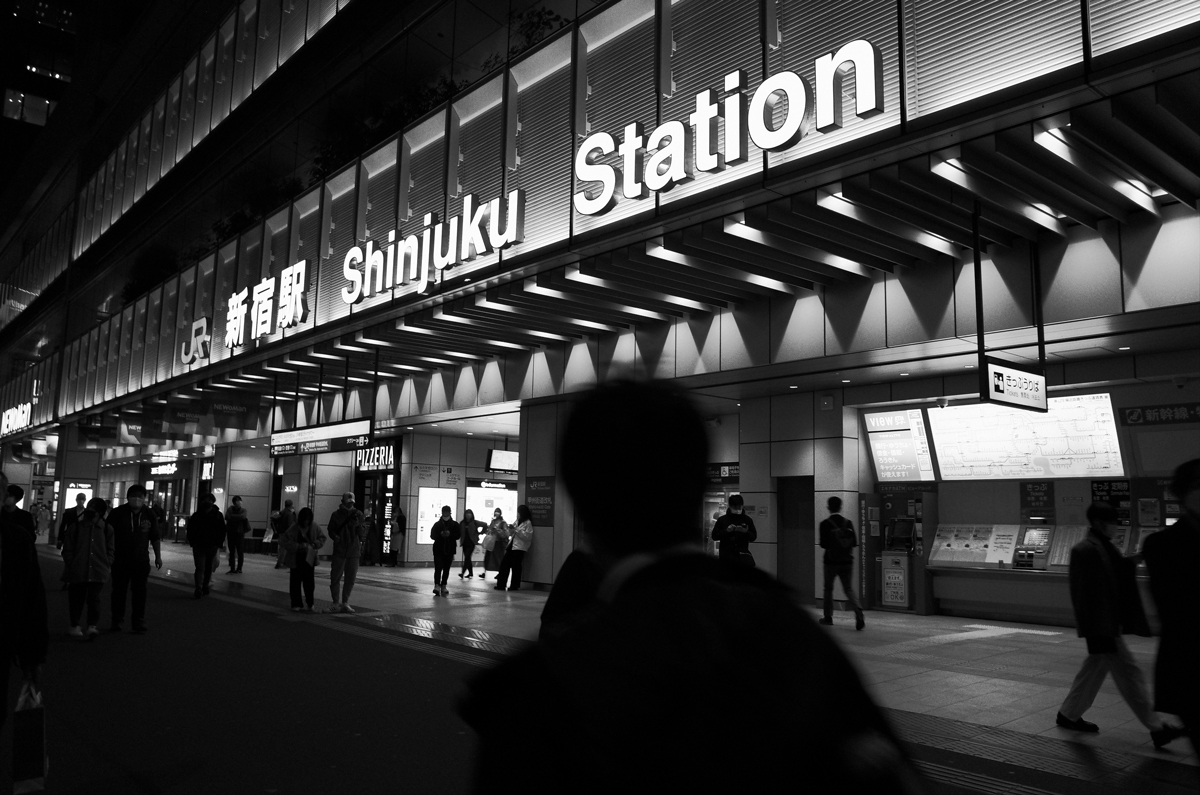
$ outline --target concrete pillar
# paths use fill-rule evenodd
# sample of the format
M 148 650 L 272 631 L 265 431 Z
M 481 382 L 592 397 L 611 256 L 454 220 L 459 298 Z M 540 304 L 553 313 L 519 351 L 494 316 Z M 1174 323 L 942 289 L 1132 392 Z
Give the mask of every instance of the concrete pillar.
M 93 495 L 98 497 L 102 457 L 102 451 L 98 449 L 87 449 L 76 424 L 60 426 L 56 458 L 55 479 L 60 482 L 60 509 L 74 506 L 74 489 L 69 497 L 64 497 L 70 483 L 86 483 L 91 485 Z
M 839 496 L 843 502 L 842 514 L 857 525 L 857 498 L 859 490 L 859 427 L 857 410 L 844 408 L 842 390 L 814 393 L 814 527 L 819 529 L 819 523 L 829 515 L 825 504 L 830 496 Z M 816 564 L 814 568 L 815 577 L 814 592 L 819 604 L 823 594 L 823 551 L 818 546 L 814 551 Z M 860 547 L 854 549 L 855 559 L 855 584 L 857 588 L 861 574 Z M 838 582 L 834 587 L 834 598 L 838 600 L 846 599 L 841 586 Z M 819 531 L 814 534 L 814 543 L 819 545 Z
M 519 503 L 528 504 L 531 499 L 548 499 L 552 524 L 548 526 L 535 520 L 534 544 L 525 559 L 523 579 L 527 583 L 551 584 L 565 559 L 575 547 L 576 531 L 574 512 L 562 480 L 558 449 L 569 409 L 567 400 L 522 406 L 518 487 Z M 620 513 L 620 487 L 613 485 L 614 517 Z M 613 473 L 614 485 L 619 481 L 619 473 Z
M 756 542 L 751 545 L 750 550 L 755 559 L 756 567 L 775 576 L 778 570 L 778 502 L 777 485 L 771 470 L 771 411 L 770 398 L 743 399 L 740 417 L 740 487 L 747 514 L 753 519 L 758 536 Z

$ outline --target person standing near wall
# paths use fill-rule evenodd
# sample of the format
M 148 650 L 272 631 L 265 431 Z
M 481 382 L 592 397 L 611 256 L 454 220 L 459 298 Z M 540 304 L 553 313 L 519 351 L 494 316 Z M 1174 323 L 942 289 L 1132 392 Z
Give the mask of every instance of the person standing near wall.
M 499 571 L 505 548 L 507 546 L 510 529 L 509 525 L 504 519 L 501 508 L 495 508 L 493 518 L 488 527 L 484 543 L 485 555 L 484 566 L 485 576 L 487 570 L 494 570 Z M 496 579 L 500 579 L 498 573 Z
M 456 546 L 461 536 L 461 526 L 452 519 L 452 508 L 447 505 L 442 507 L 441 518 L 431 527 L 430 536 L 433 542 L 434 572 L 434 596 L 448 596 L 446 585 L 449 571 L 453 563 Z
M 282 509 L 273 515 L 271 519 L 274 537 L 277 546 L 275 570 L 284 568 L 284 550 L 281 544 L 284 533 L 295 523 L 296 515 L 293 507 L 294 503 L 291 499 L 286 499 Z
M 347 603 L 354 585 L 360 561 L 362 543 L 366 532 L 363 513 L 355 508 L 355 495 L 351 492 L 344 492 L 339 508 L 331 516 L 328 525 L 329 535 L 333 542 L 331 561 L 330 585 L 333 605 L 326 611 L 332 613 L 342 612 L 351 613 L 355 612 Z
M 1155 747 L 1160 748 L 1183 733 L 1178 727 L 1164 724 L 1151 708 L 1142 672 L 1122 638 L 1122 634 L 1135 634 L 1149 637 L 1151 633 L 1142 605 L 1135 578 L 1137 558 L 1125 558 L 1110 541 L 1119 521 L 1117 511 L 1112 505 L 1097 502 L 1089 506 L 1086 515 L 1089 525 L 1089 534 L 1070 551 L 1069 582 L 1078 635 L 1086 640 L 1088 654 L 1056 717 L 1057 726 L 1081 732 L 1098 732 L 1100 728 L 1082 717 L 1093 702 L 1106 676 L 1111 672 L 1119 691 L 1138 719 L 1149 730 Z
M 481 529 L 486 529 L 486 524 L 475 519 L 472 509 L 467 509 L 464 513 L 461 525 L 462 534 L 461 543 L 463 554 L 463 561 L 461 570 L 459 575 L 460 579 L 467 578 L 473 578 L 473 571 L 472 558 L 473 552 L 479 542 L 479 533 Z
M 1200 683 L 1195 673 L 1200 657 L 1200 590 L 1196 586 L 1195 561 L 1200 559 L 1200 457 L 1180 465 L 1175 471 L 1171 487 L 1172 491 L 1183 504 L 1183 515 L 1175 524 L 1149 536 L 1142 547 L 1150 578 L 1150 589 L 1163 626 L 1155 667 L 1155 710 L 1180 716 L 1195 753 L 1200 754 Z
M 830 496 L 826 506 L 831 515 L 819 525 L 819 546 L 825 550 L 823 558 L 824 574 L 823 597 L 823 617 L 818 623 L 829 626 L 833 626 L 833 587 L 835 579 L 840 580 L 847 599 L 855 612 L 856 630 L 862 630 L 865 625 L 864 615 L 852 581 L 854 562 L 852 549 L 857 545 L 853 524 L 841 515 L 842 500 L 836 496 Z
M 753 559 L 749 551 L 749 544 L 757 539 L 757 532 L 753 519 L 744 512 L 744 498 L 739 494 L 730 495 L 726 514 L 718 518 L 711 533 L 713 539 L 720 542 L 719 550 L 719 559 L 728 564 L 753 566 Z
M 63 547 L 63 555 L 69 579 L 69 602 L 70 636 L 82 639 L 85 635 L 79 621 L 85 604 L 87 608 L 87 637 L 90 641 L 99 635 L 100 594 L 109 577 L 115 552 L 113 527 L 104 519 L 104 500 L 93 499 L 87 506 L 81 519 L 68 525 Z
M 111 511 L 107 518 L 114 531 L 115 551 L 112 568 L 112 592 L 111 597 L 112 631 L 120 631 L 124 617 L 126 594 L 132 590 L 131 626 L 134 632 L 146 632 L 145 614 L 147 595 L 147 583 L 150 571 L 149 547 L 153 547 L 156 567 L 161 569 L 160 529 L 157 517 L 146 505 L 146 488 L 135 483 L 128 488 L 126 494 L 127 502 Z
M 226 574 L 241 573 L 244 560 L 244 539 L 250 528 L 247 511 L 242 505 L 242 497 L 234 496 L 230 507 L 227 511 L 225 517 L 226 529 L 229 557 L 229 569 Z
M 517 523 L 513 528 L 497 578 L 498 583 L 495 589 L 514 591 L 520 590 L 523 562 L 526 554 L 533 544 L 534 530 L 531 519 L 531 514 L 527 506 L 523 504 L 517 507 Z M 508 580 L 511 572 L 511 582 Z
M 395 567 L 404 563 L 406 556 L 405 546 L 407 525 L 407 519 L 397 499 L 393 506 L 393 514 L 390 523 L 390 540 L 392 560 L 391 567 Z
M 0 469 L 0 493 L 3 497 L 3 504 L 0 508 L 0 694 L 4 694 L 4 702 L 0 714 L 0 728 L 5 724 L 8 714 L 8 687 L 11 668 L 14 662 L 20 667 L 24 680 L 37 686 L 41 669 L 45 662 L 49 639 L 47 603 L 35 543 L 36 531 L 32 515 L 16 506 L 24 496 L 24 490 L 16 484 L 9 484 L 7 476 Z

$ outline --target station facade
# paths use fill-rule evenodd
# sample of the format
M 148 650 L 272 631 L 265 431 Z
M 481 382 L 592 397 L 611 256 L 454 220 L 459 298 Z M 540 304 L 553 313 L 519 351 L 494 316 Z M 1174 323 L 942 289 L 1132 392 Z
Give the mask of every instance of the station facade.
M 577 542 L 575 518 L 558 471 L 557 444 L 573 393 L 621 376 L 670 380 L 694 394 L 710 428 L 710 488 L 696 518 L 698 539 L 737 492 L 757 524 L 756 565 L 818 598 L 823 572 L 814 531 L 829 496 L 839 496 L 860 534 L 857 586 L 870 607 L 1070 623 L 1064 555 L 1093 499 L 1111 500 L 1125 512 L 1127 552 L 1179 511 L 1163 480 L 1200 446 L 1200 10 L 1188 2 L 1103 0 L 1002 3 L 861 0 L 823 5 L 785 0 L 620 0 L 562 18 L 560 28 L 288 199 L 51 351 L 3 388 L 5 469 L 67 505 L 79 489 L 120 502 L 129 484 L 149 483 L 179 527 L 202 491 L 242 497 L 257 530 L 286 498 L 326 519 L 347 489 L 373 505 L 380 528 L 402 511 L 409 531 L 395 550 L 382 533 L 377 552 L 414 567 L 432 561 L 427 534 L 441 503 L 489 520 L 492 508 L 529 504 L 538 527 L 525 578 L 547 585 Z M 221 78 L 222 31 L 238 32 L 284 13 L 273 0 L 246 0 L 165 86 L 161 101 L 123 137 L 50 229 L 67 271 L 118 231 L 135 204 L 169 171 L 163 151 L 180 166 L 207 158 L 201 129 L 240 112 Z M 297 81 L 270 24 L 254 55 L 231 50 L 231 71 L 250 58 L 242 104 L 269 103 L 275 83 Z M 396 38 L 419 35 L 410 11 L 359 13 L 345 2 L 322 25 L 382 24 Z M 1005 405 L 998 366 L 1033 396 L 1034 407 Z M 611 473 L 614 518 L 627 491 L 655 489 Z M 465 0 L 430 6 L 474 13 Z

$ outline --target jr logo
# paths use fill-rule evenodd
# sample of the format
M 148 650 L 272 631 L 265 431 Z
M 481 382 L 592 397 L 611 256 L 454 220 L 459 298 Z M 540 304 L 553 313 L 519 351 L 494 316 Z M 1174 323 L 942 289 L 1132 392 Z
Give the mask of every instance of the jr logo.
M 209 359 L 210 348 L 209 318 L 202 317 L 195 320 L 192 325 L 192 331 L 189 339 L 181 345 L 180 360 L 182 364 L 189 365 L 199 360 Z

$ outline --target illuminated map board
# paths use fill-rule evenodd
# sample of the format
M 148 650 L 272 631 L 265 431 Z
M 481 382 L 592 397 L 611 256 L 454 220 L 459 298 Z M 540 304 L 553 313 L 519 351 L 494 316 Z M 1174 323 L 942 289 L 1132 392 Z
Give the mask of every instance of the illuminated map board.
M 973 480 L 1047 478 L 1119 477 L 1124 475 L 1114 415 L 1109 395 L 1102 393 L 1048 399 L 1048 413 L 1042 414 L 990 404 L 951 407 L 929 410 L 929 422 L 943 480 Z
M 863 417 L 868 433 L 868 438 L 878 482 L 919 481 L 935 481 L 935 476 L 929 444 L 929 439 L 920 408 L 894 411 L 865 413 Z

